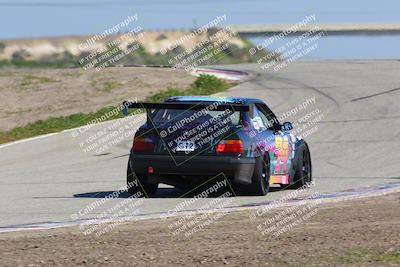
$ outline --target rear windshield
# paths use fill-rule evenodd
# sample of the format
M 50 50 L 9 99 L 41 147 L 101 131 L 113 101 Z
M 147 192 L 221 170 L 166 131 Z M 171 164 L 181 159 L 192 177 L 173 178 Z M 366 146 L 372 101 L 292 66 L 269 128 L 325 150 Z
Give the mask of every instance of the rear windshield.
M 229 110 L 225 111 L 210 111 L 204 112 L 197 110 L 187 110 L 165 109 L 160 109 L 152 112 L 152 117 L 153 123 L 158 124 L 164 124 L 175 123 L 183 121 L 187 124 L 201 124 L 207 121 L 215 124 L 221 120 L 227 120 L 230 124 L 235 125 L 239 125 L 240 121 L 240 111 L 233 111 Z

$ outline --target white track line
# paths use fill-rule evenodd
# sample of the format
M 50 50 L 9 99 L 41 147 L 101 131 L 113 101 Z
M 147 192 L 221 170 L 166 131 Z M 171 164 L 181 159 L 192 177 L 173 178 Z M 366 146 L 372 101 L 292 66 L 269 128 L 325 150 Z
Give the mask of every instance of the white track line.
M 6 227 L 0 227 L 0 233 L 35 230 L 45 230 L 77 226 L 82 224 L 89 225 L 100 224 L 105 222 L 110 223 L 139 221 L 153 219 L 157 219 L 164 220 L 168 218 L 175 218 L 185 216 L 194 212 L 192 211 L 182 211 L 170 216 L 167 212 L 144 215 L 139 215 L 132 218 L 132 216 L 123 217 L 119 217 L 112 220 L 106 218 L 103 220 L 97 219 L 95 223 L 93 219 L 80 220 L 65 222 L 36 223 L 32 224 Z M 351 200 L 370 197 L 375 197 L 393 193 L 400 192 L 400 184 L 394 187 L 381 189 L 378 187 L 371 191 L 364 191 L 355 192 L 355 194 L 345 195 L 341 196 L 341 195 L 329 198 L 319 198 L 304 200 L 307 196 L 295 201 L 291 201 L 279 204 L 279 206 L 274 209 L 296 205 L 300 201 L 304 201 L 304 203 L 309 203 L 318 201 L 322 204 Z M 272 201 L 267 203 L 251 206 L 227 207 L 228 208 L 215 209 L 196 211 L 197 214 L 212 213 L 218 213 L 227 212 L 229 213 L 239 211 L 250 211 L 259 209 L 264 206 L 267 206 L 275 201 Z M 337 192 L 338 193 L 344 193 L 347 191 Z
M 7 143 L 0 145 L 0 149 L 3 148 L 13 145 L 27 142 L 35 140 L 40 139 L 47 137 L 53 136 L 58 134 L 62 132 L 57 132 L 55 133 L 51 133 L 37 136 L 29 138 L 19 140 Z

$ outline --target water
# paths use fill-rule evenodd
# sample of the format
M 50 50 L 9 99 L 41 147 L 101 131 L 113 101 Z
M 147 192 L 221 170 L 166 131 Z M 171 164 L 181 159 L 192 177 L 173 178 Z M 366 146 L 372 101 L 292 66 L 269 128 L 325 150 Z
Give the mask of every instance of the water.
M 310 60 L 321 59 L 400 59 L 400 36 L 328 36 L 326 37 L 322 37 L 315 42 L 317 45 L 315 49 L 308 53 L 300 59 Z M 269 49 L 274 51 L 280 47 L 293 40 L 296 37 L 288 37 L 275 42 L 269 46 Z M 252 43 L 256 45 L 263 42 L 264 38 L 261 37 L 257 38 L 251 38 Z

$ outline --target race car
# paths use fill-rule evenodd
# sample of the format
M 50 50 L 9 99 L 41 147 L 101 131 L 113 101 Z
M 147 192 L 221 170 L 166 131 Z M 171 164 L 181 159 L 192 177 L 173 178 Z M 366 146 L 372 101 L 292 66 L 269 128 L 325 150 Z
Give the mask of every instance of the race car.
M 210 178 L 222 174 L 238 191 L 253 195 L 267 195 L 271 184 L 278 184 L 282 187 L 298 188 L 309 185 L 312 179 L 312 169 L 310 151 L 306 142 L 302 139 L 291 134 L 292 126 L 290 122 L 280 123 L 275 115 L 262 100 L 250 98 L 227 98 L 188 96 L 169 97 L 163 103 L 150 103 L 124 102 L 125 108 L 146 109 L 146 122 L 140 126 L 135 135 L 128 162 L 127 175 L 128 190 L 133 195 L 140 187 L 147 197 L 155 194 L 160 183 L 171 185 L 176 187 L 189 188 L 200 184 Z M 136 180 L 139 187 L 132 186 Z

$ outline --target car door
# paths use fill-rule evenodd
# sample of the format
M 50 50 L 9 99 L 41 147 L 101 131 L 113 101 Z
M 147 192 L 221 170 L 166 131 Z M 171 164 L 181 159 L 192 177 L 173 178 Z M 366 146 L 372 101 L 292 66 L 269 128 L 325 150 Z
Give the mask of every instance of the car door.
M 272 140 L 267 143 L 269 143 L 268 152 L 270 156 L 271 168 L 271 174 L 275 175 L 279 175 L 286 174 L 290 173 L 292 162 L 294 155 L 294 149 L 295 145 L 293 137 L 289 131 L 283 131 L 281 126 L 277 118 L 273 112 L 269 109 L 267 105 L 263 104 L 256 104 L 256 107 L 261 119 L 266 126 L 269 132 L 272 132 L 273 135 Z M 271 138 L 269 133 L 265 135 L 264 134 L 263 138 L 271 139 Z

